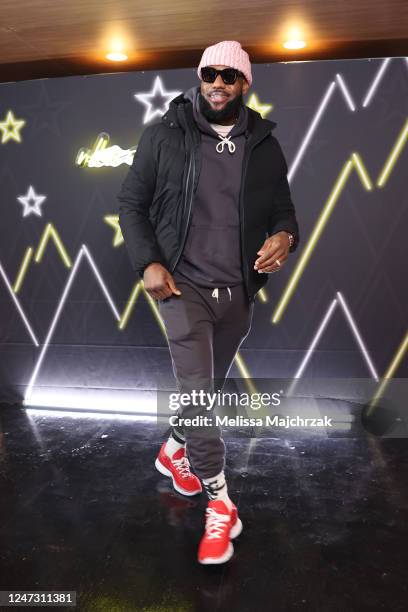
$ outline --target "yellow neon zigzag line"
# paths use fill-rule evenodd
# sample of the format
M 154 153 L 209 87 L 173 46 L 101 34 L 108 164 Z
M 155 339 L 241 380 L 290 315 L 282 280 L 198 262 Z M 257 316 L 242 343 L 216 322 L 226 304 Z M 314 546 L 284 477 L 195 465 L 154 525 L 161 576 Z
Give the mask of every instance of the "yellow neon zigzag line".
M 388 384 L 390 379 L 393 378 L 394 374 L 401 362 L 408 348 L 408 332 L 407 332 L 391 361 L 370 403 L 370 407 L 367 411 L 367 417 L 371 414 L 374 408 L 378 401 Z
M 55 227 L 51 223 L 47 223 L 46 227 L 40 240 L 34 260 L 37 264 L 40 262 L 45 251 L 45 249 L 50 239 L 53 240 L 56 247 L 59 252 L 64 263 L 68 268 L 72 267 L 72 263 Z
M 291 297 L 294 292 L 306 266 L 340 195 L 350 175 L 353 166 L 366 190 L 372 190 L 372 185 L 370 179 L 361 159 L 357 153 L 352 153 L 351 158 L 344 165 L 328 199 L 326 202 L 303 252 L 292 274 L 280 299 L 276 309 L 271 318 L 271 323 L 277 323 L 280 319 L 289 302 Z M 407 139 L 408 133 L 408 119 L 396 140 L 377 181 L 377 185 L 383 187 L 388 179 L 392 169 L 395 165 L 398 158 Z
M 21 287 L 26 274 L 28 268 L 32 258 L 33 251 L 33 247 L 28 247 L 25 254 L 21 265 L 15 282 L 13 288 L 14 293 L 18 293 Z
M 166 338 L 167 336 L 164 324 L 159 312 L 158 308 L 153 299 L 148 293 L 145 289 L 141 280 L 136 282 L 134 287 L 129 297 L 128 301 L 120 318 L 118 322 L 118 329 L 121 330 L 125 329 L 136 302 L 140 293 L 142 292 L 147 300 L 154 316 Z
M 267 292 L 266 292 L 264 287 L 263 287 L 257 292 L 256 297 L 259 297 L 260 301 L 264 303 L 267 303 L 268 301 L 268 297 Z
M 38 264 L 44 255 L 45 249 L 50 239 L 52 239 L 66 267 L 72 267 L 72 263 L 70 258 L 55 227 L 50 223 L 48 223 L 45 228 L 40 240 L 34 260 Z M 33 247 L 28 247 L 23 258 L 21 265 L 17 274 L 16 280 L 13 287 L 13 291 L 16 293 L 20 290 L 28 269 L 29 265 L 32 261 Z
M 278 322 L 284 310 L 288 303 L 290 298 L 296 287 L 311 255 L 324 228 L 343 189 L 354 166 L 353 161 L 348 160 L 344 165 L 329 197 L 319 217 L 306 246 L 287 284 L 282 297 L 279 302 L 277 308 L 272 316 L 272 323 Z
M 142 280 L 139 280 L 135 285 L 122 314 L 118 322 L 118 329 L 123 330 L 126 326 L 140 293 L 143 293 L 148 302 L 154 316 L 167 340 L 168 339 L 164 323 L 157 306 L 155 302 L 145 289 Z M 248 369 L 242 356 L 237 352 L 235 359 L 237 367 L 241 375 L 245 380 L 245 384 L 251 393 L 257 393 L 256 388 L 252 380 Z
M 377 180 L 377 187 L 383 187 L 388 179 L 389 175 L 402 151 L 403 146 L 404 146 L 408 136 L 408 118 L 405 125 L 401 130 L 398 136 L 395 144 L 391 151 Z

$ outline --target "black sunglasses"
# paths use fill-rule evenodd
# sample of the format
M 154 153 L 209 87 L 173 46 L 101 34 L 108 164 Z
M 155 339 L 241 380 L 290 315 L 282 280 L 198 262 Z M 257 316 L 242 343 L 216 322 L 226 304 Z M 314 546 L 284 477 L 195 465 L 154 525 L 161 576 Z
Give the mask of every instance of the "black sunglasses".
M 203 81 L 209 83 L 213 83 L 220 74 L 222 79 L 225 84 L 230 85 L 234 84 L 238 77 L 244 77 L 243 73 L 238 70 L 234 68 L 226 68 L 221 70 L 208 66 L 201 68 L 201 77 Z

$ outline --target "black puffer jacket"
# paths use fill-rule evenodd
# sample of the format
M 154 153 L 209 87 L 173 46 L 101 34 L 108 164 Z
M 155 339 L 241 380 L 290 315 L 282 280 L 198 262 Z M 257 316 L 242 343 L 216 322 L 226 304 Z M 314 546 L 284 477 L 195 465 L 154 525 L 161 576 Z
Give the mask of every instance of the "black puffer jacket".
M 171 273 L 175 269 L 184 246 L 190 219 L 194 193 L 197 187 L 200 169 L 200 133 L 194 120 L 191 101 L 181 94 L 170 102 L 169 108 L 159 123 L 146 127 L 141 137 L 131 166 L 119 192 L 119 222 L 132 267 L 142 279 L 145 267 L 153 262 L 161 262 Z M 252 269 L 265 238 L 282 230 L 287 230 L 296 237 L 290 252 L 296 250 L 299 240 L 299 229 L 287 179 L 287 164 L 279 142 L 271 133 L 277 123 L 262 118 L 260 114 L 248 108 L 248 137 L 244 157 L 239 206 L 240 214 L 242 258 L 244 265 L 243 274 L 248 297 L 252 302 L 258 290 L 268 281 L 269 275 Z

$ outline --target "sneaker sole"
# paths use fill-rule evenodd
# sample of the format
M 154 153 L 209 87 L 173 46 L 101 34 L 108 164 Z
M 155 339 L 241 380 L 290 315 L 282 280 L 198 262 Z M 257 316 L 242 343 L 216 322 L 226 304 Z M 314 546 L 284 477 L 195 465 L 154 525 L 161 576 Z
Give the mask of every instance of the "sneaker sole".
M 231 528 L 230 533 L 230 539 L 233 539 L 237 537 L 241 533 L 243 529 L 243 525 L 241 520 L 242 519 L 238 518 L 234 526 Z
M 221 556 L 217 558 L 211 557 L 207 557 L 203 559 L 198 559 L 199 563 L 202 564 L 206 565 L 213 564 L 221 564 L 228 561 L 233 556 L 234 550 L 233 546 L 231 542 L 230 541 L 226 552 Z
M 179 486 L 175 481 L 172 473 L 160 462 L 157 457 L 155 461 L 155 466 L 158 471 L 163 475 L 168 477 L 172 479 L 174 489 L 181 494 L 187 496 L 193 496 L 198 494 L 202 492 L 202 489 L 195 491 L 191 492 L 184 489 Z

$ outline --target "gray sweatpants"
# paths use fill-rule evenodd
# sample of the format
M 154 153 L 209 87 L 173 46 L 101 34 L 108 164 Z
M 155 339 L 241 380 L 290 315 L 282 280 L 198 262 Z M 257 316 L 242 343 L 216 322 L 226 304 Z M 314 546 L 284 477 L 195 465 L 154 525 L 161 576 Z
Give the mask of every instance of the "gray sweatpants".
M 237 351 L 251 329 L 254 303 L 249 301 L 243 284 L 215 289 L 198 286 L 192 281 L 176 272 L 173 274 L 177 286 L 182 293 L 158 301 L 158 308 L 165 325 L 173 369 L 179 393 L 189 392 L 193 389 L 211 392 L 221 391 Z M 221 435 L 221 428 L 215 424 L 209 427 L 179 425 L 172 428 L 176 436 L 186 441 L 186 450 L 196 475 L 201 479 L 213 477 L 225 468 L 225 444 Z M 190 404 L 178 408 L 176 415 L 186 418 L 198 416 L 214 416 L 205 406 Z

